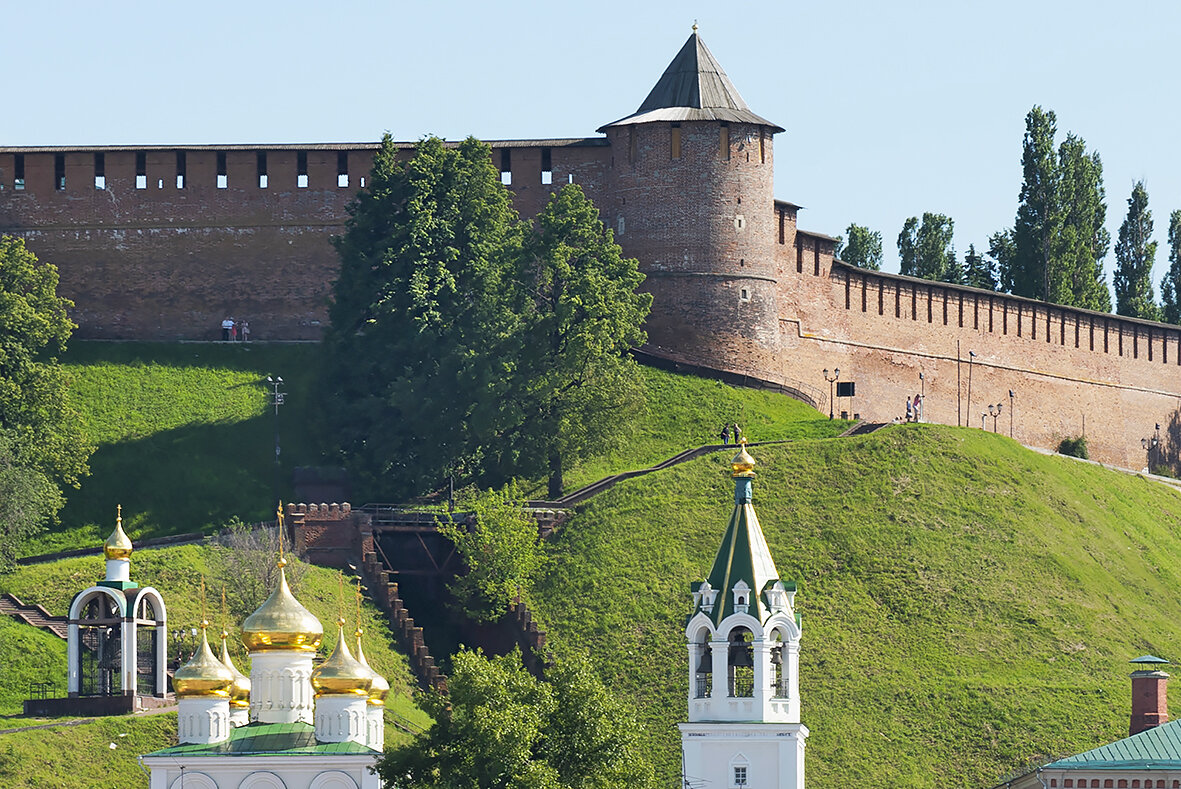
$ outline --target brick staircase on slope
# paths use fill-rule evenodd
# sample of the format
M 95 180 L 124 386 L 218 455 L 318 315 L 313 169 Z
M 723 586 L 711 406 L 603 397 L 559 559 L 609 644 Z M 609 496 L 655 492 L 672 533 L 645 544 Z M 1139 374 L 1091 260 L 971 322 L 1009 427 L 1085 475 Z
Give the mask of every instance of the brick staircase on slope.
M 68 639 L 68 621 L 66 617 L 50 615 L 41 605 L 27 605 L 11 594 L 5 593 L 0 596 L 0 614 L 8 615 L 25 623 L 48 631 L 63 639 Z

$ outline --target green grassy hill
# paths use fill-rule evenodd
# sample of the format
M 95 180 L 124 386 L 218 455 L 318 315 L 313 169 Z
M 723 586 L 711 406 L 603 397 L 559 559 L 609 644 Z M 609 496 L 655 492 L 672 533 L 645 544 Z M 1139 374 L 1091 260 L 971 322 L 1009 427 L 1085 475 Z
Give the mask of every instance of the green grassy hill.
M 175 744 L 176 718 L 174 714 L 119 716 L 77 726 L 36 729 L 0 735 L 0 786 L 16 788 L 68 787 L 72 789 L 147 788 L 147 780 L 134 760 L 136 755 Z M 0 692 L 0 730 L 47 722 L 18 716 L 30 682 L 51 679 L 64 691 L 66 672 L 66 641 L 2 616 L 0 620 L 0 667 L 4 667 Z M 200 579 L 212 575 L 219 558 L 213 549 L 202 546 L 186 546 L 136 552 L 132 558 L 132 579 L 160 589 L 167 607 L 169 630 L 194 627 L 201 618 Z M 0 576 L 0 592 L 10 592 L 25 602 L 41 604 L 52 614 L 66 614 L 73 595 L 103 578 L 103 559 L 96 555 L 21 568 L 8 576 Z M 406 738 L 392 723 L 401 718 L 423 729 L 430 721 L 412 702 L 414 683 L 405 658 L 393 648 L 393 637 L 381 612 L 369 602 L 361 608 L 367 655 L 372 666 L 390 681 L 391 692 L 387 702 L 387 742 L 393 744 Z M 335 621 L 339 608 L 337 572 L 305 564 L 292 587 L 300 601 L 325 624 L 325 638 L 320 654 L 327 655 L 336 643 Z M 233 657 L 240 671 L 249 672 L 249 661 L 238 639 L 238 622 L 229 622 Z M 104 770 L 76 774 L 77 753 L 94 754 Z M 217 601 L 220 590 L 210 590 L 208 609 L 214 633 L 221 623 Z M 354 604 L 346 585 L 345 616 L 354 627 Z
M 781 575 L 799 581 L 798 610 L 802 615 L 801 687 L 804 722 L 813 730 L 808 745 L 808 784 L 819 789 L 858 785 L 923 787 L 986 786 L 1035 757 L 1076 752 L 1126 735 L 1130 703 L 1127 660 L 1147 652 L 1177 658 L 1181 635 L 1174 594 L 1181 585 L 1181 494 L 1160 484 L 1073 461 L 1031 453 L 1008 439 L 978 430 L 901 425 L 864 438 L 805 442 L 756 449 L 755 505 Z M 652 476 L 629 480 L 592 501 L 550 542 L 551 570 L 531 596 L 556 648 L 587 652 L 610 684 L 637 701 L 662 772 L 673 786 L 680 764 L 676 722 L 684 719 L 688 686 L 683 628 L 690 606 L 689 583 L 707 574 L 733 503 L 726 456 L 713 455 Z

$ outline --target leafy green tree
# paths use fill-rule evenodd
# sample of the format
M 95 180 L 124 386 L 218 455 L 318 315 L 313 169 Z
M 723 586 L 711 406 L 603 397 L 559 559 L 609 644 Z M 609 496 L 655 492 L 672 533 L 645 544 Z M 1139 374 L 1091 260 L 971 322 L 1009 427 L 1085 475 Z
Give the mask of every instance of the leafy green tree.
M 1057 293 L 1059 302 L 1098 311 L 1111 311 L 1111 296 L 1104 277 L 1102 262 L 1110 247 L 1110 235 L 1105 226 L 1107 209 L 1102 178 L 1102 164 L 1098 153 L 1087 153 L 1083 139 L 1069 133 L 1059 148 L 1058 158 L 1059 174 L 1058 185 L 1061 222 L 1053 255 L 1055 266 L 1063 272 L 1063 292 Z
M 1052 253 L 1060 221 L 1058 201 L 1058 165 L 1054 142 L 1056 131 L 1056 115 L 1035 105 L 1027 115 L 1022 157 L 1023 180 L 1019 196 L 1019 204 L 1013 232 L 1014 254 L 1009 273 L 1013 293 L 1032 298 L 1058 301 L 1051 296 L 1062 294 L 1061 272 L 1054 270 Z
M 951 284 L 965 284 L 966 272 L 963 264 L 961 264 L 955 252 L 954 247 L 948 250 L 947 265 L 941 280 Z
M 619 442 L 642 402 L 641 377 L 628 349 L 642 345 L 647 337 L 641 327 L 651 307 L 652 295 L 635 291 L 643 280 L 636 259 L 625 258 L 579 185 L 567 185 L 554 195 L 536 220 L 536 231 L 526 239 L 517 278 L 524 296 L 518 312 L 521 320 L 517 385 L 505 406 L 513 411 L 505 420 L 512 425 L 496 447 L 512 455 L 515 474 L 548 474 L 548 493 L 554 499 L 562 494 L 564 468 L 586 455 Z
M 1163 320 L 1168 323 L 1181 324 L 1181 210 L 1176 210 L 1171 213 L 1168 232 L 1169 254 L 1170 266 L 1161 284 L 1163 308 Z
M 978 253 L 975 249 L 974 244 L 970 244 L 969 249 L 964 258 L 964 284 L 977 288 L 995 291 L 998 286 L 998 282 L 995 262 Z
M 388 750 L 375 767 L 385 785 L 404 789 L 605 789 L 622 786 L 644 789 L 653 785 L 652 767 L 638 747 L 638 726 L 626 707 L 609 694 L 598 679 L 583 664 L 560 661 L 545 680 L 537 680 L 524 670 L 518 653 L 487 659 L 480 652 L 461 651 L 454 657 L 448 695 L 426 694 L 422 704 L 435 721 L 429 731 L 405 746 Z
M 989 239 L 989 245 L 988 256 L 994 261 L 997 274 L 998 289 L 1005 292 L 1016 293 L 1016 280 L 1021 277 L 1016 271 L 1016 251 L 1013 236 L 1013 231 L 1007 229 L 993 234 Z
M 8 431 L 17 463 L 29 467 L 56 482 L 74 486 L 87 471 L 87 461 L 92 448 L 82 434 L 77 416 L 67 404 L 65 377 L 58 361 L 75 326 L 66 313 L 73 303 L 57 295 L 58 275 L 55 266 L 40 263 L 19 238 L 0 236 L 0 430 Z
M 1117 262 L 1114 283 L 1118 315 L 1154 320 L 1159 319 L 1159 308 L 1155 302 L 1151 278 L 1157 243 L 1151 240 L 1153 229 L 1153 221 L 1148 205 L 1148 195 L 1143 181 L 1137 181 L 1128 200 L 1128 209 L 1126 217 L 1120 228 L 1115 251 Z
M 949 267 L 956 260 L 952 243 L 955 222 L 945 215 L 927 212 L 923 214 L 921 225 L 916 216 L 907 219 L 897 241 L 901 263 L 901 274 L 935 280 L 945 279 Z
M 851 222 L 845 231 L 849 241 L 838 250 L 837 257 L 844 262 L 869 270 L 880 270 L 883 258 L 882 243 L 882 236 L 880 232 L 872 231 L 866 227 Z
M 411 160 L 402 163 L 388 133 L 375 157 L 370 184 L 350 205 L 346 233 L 335 241 L 342 265 L 330 309 L 331 328 L 327 335 L 327 407 L 337 443 L 358 473 L 387 494 L 401 496 L 432 488 L 450 473 L 469 474 L 480 468 L 482 446 L 492 443 L 502 427 L 500 404 L 509 392 L 516 327 L 513 265 L 520 251 L 521 229 L 486 145 L 470 138 L 451 148 L 435 137 L 421 140 Z
M 9 570 L 14 564 L 14 558 L 23 554 L 22 548 L 28 539 L 43 530 L 63 504 L 60 491 L 47 476 L 18 461 L 16 448 L 9 434 L 0 431 L 0 573 Z
M 514 484 L 499 490 L 489 490 L 473 496 L 462 497 L 457 503 L 458 510 L 470 512 L 474 517 L 469 521 L 440 520 L 438 531 L 454 543 L 467 571 L 456 577 L 449 587 L 466 615 L 478 621 L 495 621 L 505 614 L 509 602 L 518 588 L 529 588 L 542 568 L 544 556 L 538 544 L 538 524 L 523 507 L 523 497 Z

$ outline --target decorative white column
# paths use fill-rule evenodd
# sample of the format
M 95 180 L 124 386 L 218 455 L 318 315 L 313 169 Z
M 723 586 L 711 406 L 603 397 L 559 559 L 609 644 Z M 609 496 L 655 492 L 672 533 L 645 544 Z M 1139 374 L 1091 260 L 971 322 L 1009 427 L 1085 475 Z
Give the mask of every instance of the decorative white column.
M 313 700 L 313 691 L 310 680 L 313 668 L 311 652 L 290 650 L 270 650 L 251 652 L 251 667 L 250 720 L 265 723 L 285 723 L 304 722 L 314 725 Z
M 721 705 L 725 704 L 729 696 L 728 662 L 729 656 L 729 644 L 726 634 L 718 633 L 715 638 L 711 640 L 711 652 L 713 672 L 711 693 L 710 697 Z M 724 709 L 720 706 L 715 709 Z
M 368 745 L 368 696 L 353 694 L 346 695 L 321 695 L 315 701 L 315 737 L 317 742 L 334 743 L 351 741 L 363 745 Z
M 77 623 L 69 623 L 68 628 L 67 640 L 68 646 L 68 664 L 67 691 L 69 696 L 79 695 L 80 689 L 79 644 L 80 631 Z
M 137 649 L 137 626 L 134 611 L 134 606 L 129 605 L 127 613 L 123 620 L 120 634 L 121 644 L 121 685 L 123 695 L 135 695 L 137 691 L 137 662 L 138 658 Z

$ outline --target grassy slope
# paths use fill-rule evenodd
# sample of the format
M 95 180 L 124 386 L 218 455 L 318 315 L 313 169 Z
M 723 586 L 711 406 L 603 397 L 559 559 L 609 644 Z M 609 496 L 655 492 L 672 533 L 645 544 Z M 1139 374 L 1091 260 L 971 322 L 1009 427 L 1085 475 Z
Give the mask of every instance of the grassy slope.
M 76 752 L 53 750 L 53 743 L 77 740 L 90 754 L 105 750 L 112 731 L 127 732 L 142 740 L 128 740 L 136 745 L 120 743 L 120 753 L 108 754 L 120 779 L 113 782 L 110 776 L 72 777 L 70 787 L 146 787 L 147 783 L 129 755 L 165 747 L 175 739 L 175 716 L 125 716 L 82 726 L 0 735 L 0 787 L 59 786 L 48 778 L 56 770 L 67 776 Z M 199 581 L 213 559 L 209 548 L 197 546 L 138 551 L 133 555 L 132 578 L 159 588 L 168 607 L 168 629 L 194 626 L 200 619 Z M 6 619 L 0 622 L 0 666 L 5 667 L 0 700 L 0 714 L 17 715 L 29 680 L 49 677 L 64 682 L 66 650 L 64 641 Z M 27 603 L 40 603 L 53 614 L 66 614 L 72 595 L 104 576 L 102 557 L 83 557 L 23 568 L 0 579 L 0 591 L 11 592 Z M 388 678 L 392 689 L 387 704 L 387 722 L 398 716 L 424 728 L 430 721 L 411 701 L 414 684 L 404 657 L 392 649 L 392 635 L 380 611 L 367 602 L 361 613 L 366 633 L 366 654 L 374 668 Z M 321 651 L 325 656 L 335 645 L 338 585 L 336 572 L 310 565 L 294 590 L 299 598 L 326 626 L 326 637 Z M 231 623 L 231 645 L 239 670 L 248 671 L 249 660 L 237 640 L 237 623 Z M 39 722 L 22 718 L 8 718 L 0 723 L 0 730 Z M 43 766 L 28 774 L 22 764 L 6 762 L 8 758 L 27 759 Z M 394 743 L 404 736 L 387 724 L 387 742 Z M 345 612 L 351 623 L 353 607 L 348 603 Z
M 850 785 L 936 787 L 985 785 L 1034 756 L 1076 752 L 1125 735 L 1129 712 L 1128 659 L 1148 652 L 1174 657 L 1181 631 L 1172 600 L 1181 580 L 1181 495 L 1156 483 L 1024 450 L 1003 437 L 965 429 L 905 425 L 857 440 L 809 441 L 757 450 L 756 507 L 782 576 L 799 580 L 798 608 L 803 617 L 801 680 L 804 722 L 810 726 L 808 784 L 819 789 Z M 715 455 L 614 488 L 585 507 L 552 542 L 553 567 L 532 597 L 557 646 L 587 651 L 611 683 L 636 699 L 671 786 L 680 767 L 675 722 L 684 719 L 687 688 L 683 626 L 689 607 L 688 583 L 707 573 L 733 504 L 725 457 Z

